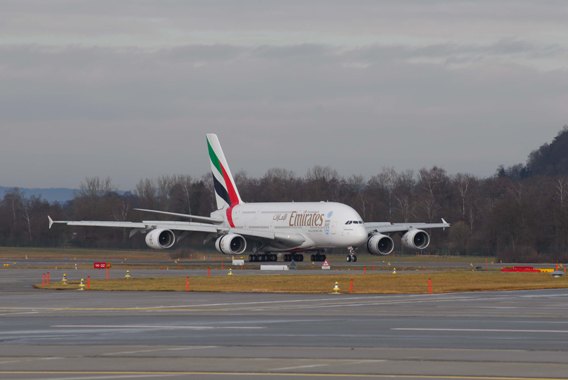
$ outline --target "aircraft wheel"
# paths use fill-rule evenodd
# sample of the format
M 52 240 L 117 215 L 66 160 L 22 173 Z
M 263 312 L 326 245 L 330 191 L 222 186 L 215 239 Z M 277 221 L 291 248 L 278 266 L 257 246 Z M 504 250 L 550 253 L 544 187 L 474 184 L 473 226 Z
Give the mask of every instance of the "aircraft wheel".
M 357 262 L 357 256 L 353 255 L 353 262 Z
M 346 261 L 349 262 L 353 261 L 352 260 L 351 255 L 347 255 L 346 257 Z

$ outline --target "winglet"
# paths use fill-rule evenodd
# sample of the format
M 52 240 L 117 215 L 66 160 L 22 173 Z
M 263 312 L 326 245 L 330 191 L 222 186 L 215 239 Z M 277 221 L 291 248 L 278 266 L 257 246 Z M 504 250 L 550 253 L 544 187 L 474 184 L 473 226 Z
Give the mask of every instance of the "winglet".
M 51 228 L 54 223 L 54 222 L 50 216 L 48 214 L 49 225 L 49 229 L 51 229 Z

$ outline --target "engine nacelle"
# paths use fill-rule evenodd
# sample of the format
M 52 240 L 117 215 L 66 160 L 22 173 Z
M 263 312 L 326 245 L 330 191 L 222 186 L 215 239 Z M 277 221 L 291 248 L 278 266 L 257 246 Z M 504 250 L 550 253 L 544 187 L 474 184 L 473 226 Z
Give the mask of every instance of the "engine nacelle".
M 403 245 L 409 248 L 414 249 L 422 250 L 428 247 L 430 242 L 430 237 L 428 233 L 422 230 L 416 229 L 411 229 L 406 233 L 402 236 L 401 240 Z
M 154 229 L 146 234 L 145 241 L 148 246 L 154 249 L 166 249 L 172 247 L 175 243 L 176 240 L 175 235 L 171 230 L 163 229 Z
M 233 255 L 242 254 L 246 249 L 247 244 L 245 239 L 243 236 L 236 234 L 226 234 L 218 238 L 215 243 L 215 247 L 219 252 L 224 254 Z
M 377 233 L 373 235 L 368 239 L 367 244 L 367 249 L 370 254 L 375 255 L 387 255 L 391 253 L 394 248 L 394 244 L 393 240 L 389 236 Z

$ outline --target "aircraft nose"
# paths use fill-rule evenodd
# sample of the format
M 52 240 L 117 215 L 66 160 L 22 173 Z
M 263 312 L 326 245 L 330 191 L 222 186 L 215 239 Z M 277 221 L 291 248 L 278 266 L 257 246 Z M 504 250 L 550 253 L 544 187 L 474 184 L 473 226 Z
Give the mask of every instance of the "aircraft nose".
M 355 246 L 357 246 L 361 245 L 366 242 L 368 235 L 366 230 L 364 226 L 363 225 L 359 225 L 354 231 L 354 238 L 356 241 Z

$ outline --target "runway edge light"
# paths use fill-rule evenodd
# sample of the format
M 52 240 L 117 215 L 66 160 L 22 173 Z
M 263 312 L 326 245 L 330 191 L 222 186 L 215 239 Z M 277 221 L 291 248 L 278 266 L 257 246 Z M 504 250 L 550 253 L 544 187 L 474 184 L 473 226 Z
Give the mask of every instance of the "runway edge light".
M 340 294 L 340 289 L 339 284 L 336 280 L 334 285 L 332 294 Z

